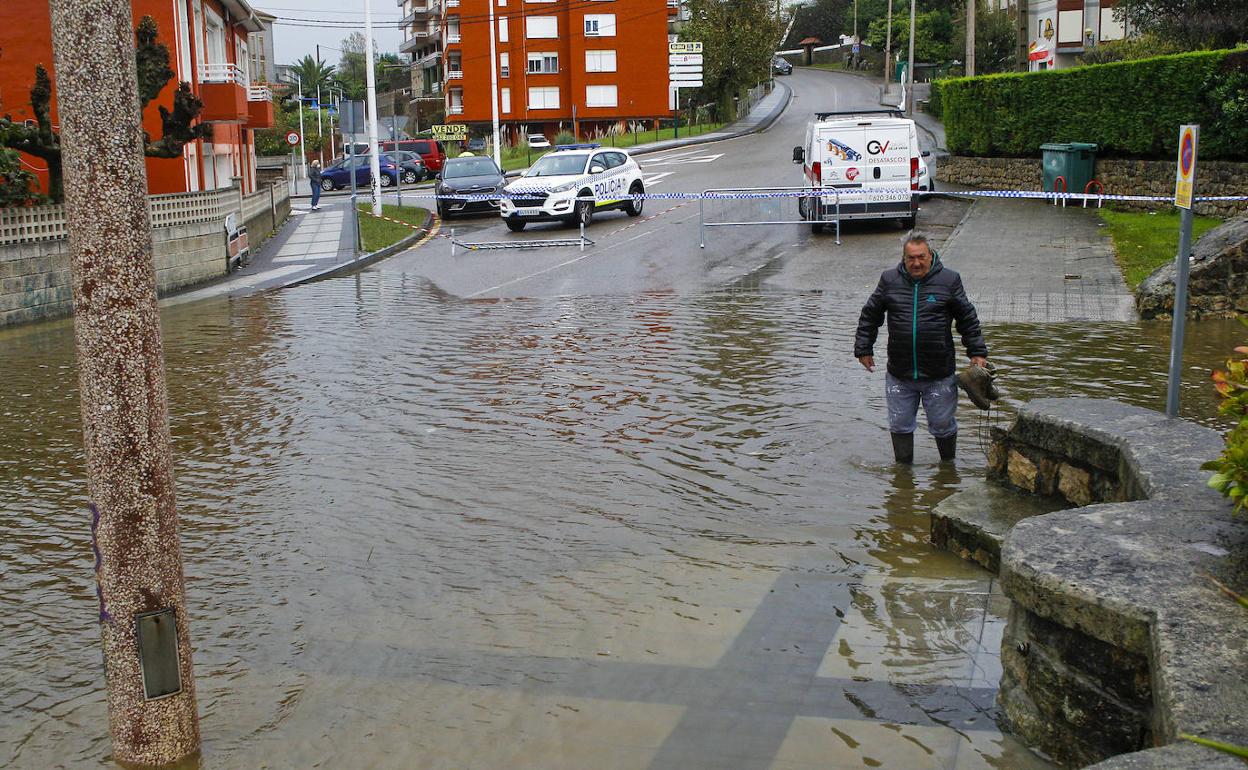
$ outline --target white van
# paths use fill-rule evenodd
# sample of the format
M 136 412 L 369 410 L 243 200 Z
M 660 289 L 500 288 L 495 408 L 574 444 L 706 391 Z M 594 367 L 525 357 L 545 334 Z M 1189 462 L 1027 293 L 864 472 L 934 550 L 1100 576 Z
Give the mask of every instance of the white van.
M 802 219 L 811 220 L 813 232 L 821 232 L 825 222 L 834 221 L 837 216 L 844 220 L 898 218 L 906 228 L 913 228 L 918 209 L 921 170 L 925 165 L 922 158 L 930 153 L 920 151 L 915 123 L 896 110 L 866 110 L 847 112 L 821 112 L 807 126 L 804 146 L 794 147 L 793 162 L 803 165 L 803 187 L 836 189 L 836 193 L 798 199 Z

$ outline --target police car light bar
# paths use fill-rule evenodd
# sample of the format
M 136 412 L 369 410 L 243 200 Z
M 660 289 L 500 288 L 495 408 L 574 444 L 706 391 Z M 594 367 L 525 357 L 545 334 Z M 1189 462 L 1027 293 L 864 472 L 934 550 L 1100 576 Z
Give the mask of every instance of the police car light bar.
M 577 144 L 570 144 L 556 145 L 556 151 L 565 150 L 596 149 L 602 146 L 598 143 L 581 143 Z

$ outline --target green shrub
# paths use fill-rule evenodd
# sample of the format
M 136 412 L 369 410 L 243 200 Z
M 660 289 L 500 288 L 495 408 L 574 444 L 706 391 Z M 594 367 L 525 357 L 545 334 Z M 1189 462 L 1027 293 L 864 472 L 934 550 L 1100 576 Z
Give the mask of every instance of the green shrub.
M 1101 156 L 1171 159 L 1177 154 L 1178 125 L 1195 122 L 1202 126 L 1200 154 L 1205 159 L 1248 159 L 1248 121 L 1228 119 L 1225 110 L 1238 107 L 1245 96 L 1237 89 L 1248 80 L 1248 49 L 1229 51 L 1205 51 L 1045 72 L 994 75 L 941 81 L 939 102 L 944 118 L 948 148 L 956 155 L 1036 157 L 1042 143 L 1078 141 L 1096 142 Z
M 942 118 L 943 113 L 942 92 L 943 80 L 932 80 L 928 108 L 929 113 L 937 118 Z
M 577 144 L 578 140 L 575 135 L 567 131 L 561 131 L 556 136 L 552 144 L 558 145 Z
M 43 203 L 34 175 L 22 167 L 19 152 L 0 147 L 0 208 L 21 206 Z
M 1207 470 L 1212 470 L 1215 474 L 1208 480 L 1208 485 L 1230 498 L 1237 512 L 1242 512 L 1248 504 L 1248 358 L 1227 360 L 1227 369 L 1213 372 L 1214 388 L 1222 398 L 1218 411 L 1235 422 L 1235 426 L 1226 437 L 1226 447 L 1221 456 L 1203 466 Z M 1248 356 L 1248 345 L 1235 348 L 1236 353 Z M 1241 319 L 1247 327 L 1248 319 Z

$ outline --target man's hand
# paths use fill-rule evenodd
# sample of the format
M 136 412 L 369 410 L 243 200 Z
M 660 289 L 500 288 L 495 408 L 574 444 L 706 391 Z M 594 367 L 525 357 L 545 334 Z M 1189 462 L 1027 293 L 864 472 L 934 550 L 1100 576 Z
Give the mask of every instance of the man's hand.
M 987 358 L 980 356 L 975 356 L 970 358 L 971 364 L 982 368 L 986 368 L 987 364 Z
M 866 355 L 858 358 L 859 361 L 866 370 L 873 373 L 875 364 L 873 355 Z

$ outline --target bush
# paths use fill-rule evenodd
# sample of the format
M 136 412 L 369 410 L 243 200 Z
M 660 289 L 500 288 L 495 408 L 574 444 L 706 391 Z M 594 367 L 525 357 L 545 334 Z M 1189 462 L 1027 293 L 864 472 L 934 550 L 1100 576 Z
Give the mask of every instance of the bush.
M 43 197 L 39 194 L 35 176 L 22 167 L 19 152 L 0 147 L 0 208 L 22 206 L 43 202 Z
M 1248 159 L 1248 122 L 1226 119 L 1225 111 L 1244 97 L 1235 88 L 1248 80 L 1248 49 L 1231 51 L 1205 51 L 1055 71 L 952 79 L 940 82 L 939 104 L 944 116 L 948 148 L 956 155 L 1038 157 L 1042 143 L 1077 141 L 1097 142 L 1100 156 L 1173 159 L 1177 153 L 1178 125 L 1198 122 L 1202 127 L 1200 154 L 1203 159 Z
M 566 131 L 561 131 L 556 136 L 552 144 L 557 145 L 565 145 L 578 143 L 578 140 L 576 136 L 570 132 Z
M 1218 412 L 1235 421 L 1235 426 L 1226 437 L 1226 448 L 1219 458 L 1204 465 L 1204 469 L 1214 471 L 1214 475 L 1208 480 L 1208 485 L 1230 498 L 1237 512 L 1242 512 L 1248 504 L 1248 358 L 1227 360 L 1227 370 L 1213 372 L 1214 387 L 1222 399 Z M 1235 348 L 1236 353 L 1248 356 L 1248 345 Z M 1241 319 L 1247 327 L 1248 319 Z

